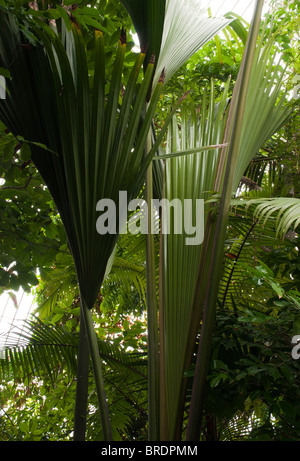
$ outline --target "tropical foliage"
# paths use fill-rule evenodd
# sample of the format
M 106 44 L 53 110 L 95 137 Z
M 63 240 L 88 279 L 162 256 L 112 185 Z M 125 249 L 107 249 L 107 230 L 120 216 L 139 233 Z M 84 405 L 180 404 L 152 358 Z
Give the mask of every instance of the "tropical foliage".
M 293 337 L 299 333 L 299 181 L 299 129 L 298 102 L 290 97 L 295 92 L 297 21 L 297 3 L 289 5 L 290 41 L 286 39 L 288 26 L 282 20 L 282 8 L 275 4 L 274 14 L 260 21 L 263 1 L 257 0 L 251 25 L 233 13 L 215 19 L 196 1 L 163 1 L 98 1 L 60 6 L 60 2 L 0 2 L 0 69 L 7 81 L 7 98 L 0 101 L 1 139 L 1 269 L 1 290 L 33 289 L 38 309 L 16 338 L 6 337 L 9 347 L 0 354 L 2 440 L 265 440 L 297 439 L 299 414 L 296 360 L 291 355 Z M 186 233 L 178 233 L 173 223 L 168 234 L 162 233 L 166 222 L 165 209 L 156 216 L 161 233 L 123 234 L 122 229 L 127 220 L 138 227 L 141 215 L 123 214 L 131 199 L 192 199 L 193 209 L 181 224 Z M 96 226 L 101 199 L 111 199 L 117 206 L 115 233 L 98 234 Z M 192 228 L 203 210 L 203 234 L 194 246 Z M 133 33 L 137 33 L 142 52 L 134 51 Z M 127 191 L 127 203 L 119 203 L 119 191 Z M 197 200 L 202 200 L 203 208 L 196 208 Z M 192 7 L 200 9 L 195 17 Z

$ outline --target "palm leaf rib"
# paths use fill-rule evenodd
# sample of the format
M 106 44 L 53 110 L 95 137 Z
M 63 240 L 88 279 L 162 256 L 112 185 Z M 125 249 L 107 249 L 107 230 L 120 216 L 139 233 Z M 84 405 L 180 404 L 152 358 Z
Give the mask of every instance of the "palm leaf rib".
M 235 264 L 238 262 L 242 252 L 247 242 L 247 240 L 251 234 L 258 221 L 257 219 L 250 225 L 249 229 L 246 229 L 246 233 L 241 235 L 237 242 L 235 242 L 230 249 L 229 259 L 233 257 L 234 261 L 231 260 L 231 266 L 226 274 L 226 266 L 224 269 L 224 273 L 225 285 L 226 286 L 222 287 L 222 282 L 224 283 L 223 279 L 220 284 L 220 290 L 219 298 L 221 294 L 221 298 L 220 301 L 223 308 L 225 305 L 233 275 L 236 270 L 237 265 Z

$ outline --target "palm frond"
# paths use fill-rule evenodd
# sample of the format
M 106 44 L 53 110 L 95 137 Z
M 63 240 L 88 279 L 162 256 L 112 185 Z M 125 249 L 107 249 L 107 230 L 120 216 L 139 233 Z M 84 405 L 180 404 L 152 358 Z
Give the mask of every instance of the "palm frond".
M 114 70 L 107 102 L 104 101 L 105 88 L 103 34 L 97 30 L 95 34 L 95 48 L 97 49 L 91 100 L 84 40 L 79 29 L 74 25 L 71 32 L 65 31 L 64 38 L 68 52 L 57 34 L 51 35 L 40 29 L 35 29 L 39 41 L 44 44 L 46 54 L 40 46 L 35 46 L 27 56 L 22 47 L 22 36 L 13 25 L 13 19 L 1 14 L 3 28 L 9 30 L 7 37 L 2 36 L 1 57 L 4 67 L 9 67 L 14 54 L 7 56 L 7 41 L 17 41 L 16 46 L 20 51 L 11 71 L 12 81 L 10 96 L 1 107 L 1 118 L 16 136 L 23 136 L 26 140 L 42 143 L 58 155 L 51 154 L 37 147 L 33 148 L 33 160 L 40 171 L 56 203 L 66 229 L 82 293 L 90 306 L 96 298 L 104 275 L 107 261 L 116 243 L 117 234 L 98 235 L 95 225 L 97 218 L 96 203 L 103 198 L 111 198 L 118 207 L 120 190 L 128 191 L 128 202 L 132 197 L 133 189 L 144 155 L 143 151 L 146 137 L 150 127 L 158 91 L 151 101 L 143 124 L 139 126 L 146 96 L 153 72 L 153 63 L 148 65 L 143 82 L 138 91 L 137 77 L 145 56 L 142 52 L 138 57 L 128 81 L 125 85 L 126 93 L 120 106 L 120 85 L 126 44 L 120 41 L 117 50 Z M 23 112 L 17 118 L 10 116 L 16 100 L 22 101 Z M 40 107 L 41 98 L 40 93 L 45 86 L 49 89 L 47 102 Z M 37 65 L 40 69 L 39 80 L 32 82 L 30 75 Z M 23 70 L 23 83 L 18 84 L 19 64 Z M 36 108 L 30 117 L 26 112 L 32 105 Z M 40 114 L 45 111 L 45 120 Z M 12 27 L 6 26 L 7 21 Z
M 133 290 L 137 292 L 142 305 L 145 301 L 146 283 L 145 252 L 145 235 L 132 235 L 129 233 L 121 235 L 111 256 L 107 267 L 101 290 L 102 296 L 105 291 L 104 302 L 112 306 L 117 303 L 118 292 L 113 288 L 129 293 Z M 77 298 L 79 301 L 79 290 L 77 284 L 75 265 L 70 253 L 63 252 L 57 255 L 57 265 L 50 269 L 41 269 L 40 274 L 40 283 L 35 295 L 35 308 L 34 312 L 41 320 L 50 319 L 58 304 L 63 306 L 67 309 Z
M 204 198 L 207 202 L 207 213 L 205 213 L 205 234 L 203 246 L 192 248 L 191 255 L 182 235 L 177 236 L 173 228 L 170 235 L 162 237 L 162 267 L 160 300 L 161 304 L 161 314 L 162 350 L 165 393 L 163 399 L 166 408 L 170 408 L 167 424 L 172 437 L 175 432 L 174 422 L 177 421 L 175 401 L 179 405 L 179 395 L 183 390 L 184 382 L 182 378 L 191 358 L 200 322 L 203 305 L 210 319 L 214 319 L 214 308 L 208 309 L 216 302 L 212 299 L 217 296 L 218 289 L 214 282 L 217 278 L 217 266 L 221 267 L 224 251 L 226 218 L 232 192 L 236 190 L 241 178 L 249 163 L 260 147 L 287 119 L 290 113 L 290 109 L 281 93 L 281 89 L 284 72 L 279 65 L 275 66 L 271 51 L 273 44 L 271 40 L 264 49 L 261 39 L 257 46 L 258 19 L 261 2 L 257 2 L 255 24 L 250 31 L 251 43 L 246 48 L 246 52 L 240 73 L 230 105 L 229 112 L 225 111 L 226 103 L 226 90 L 222 100 L 222 110 L 218 112 L 214 98 L 201 104 L 200 146 L 225 144 L 222 150 L 179 157 L 166 160 L 165 183 L 164 182 L 165 195 L 170 200 L 176 197 L 189 198 L 193 190 L 195 198 Z M 173 129 L 168 145 L 172 152 L 194 149 L 194 145 L 176 147 L 180 132 Z M 222 210 L 218 211 L 217 225 L 214 208 L 209 209 L 210 196 L 215 192 L 222 192 Z M 188 136 L 185 131 L 186 124 L 182 123 L 181 130 L 182 139 L 192 139 L 199 133 L 195 130 Z M 204 322 L 205 328 L 210 336 L 212 322 Z M 174 360 L 163 358 L 175 351 Z M 190 427 L 194 434 L 197 430 L 195 420 Z M 214 251 L 218 252 L 220 259 L 215 260 Z M 208 347 L 203 353 L 209 355 Z M 241 87 L 242 74 L 245 78 Z M 193 395 L 197 400 L 196 391 L 196 387 Z M 199 417 L 194 409 L 194 417 Z M 266 123 L 268 130 L 263 130 Z M 174 382 L 178 383 L 176 391 Z M 240 112 L 237 111 L 236 101 Z
M 252 208 L 254 218 L 258 219 L 260 223 L 264 226 L 268 220 L 274 220 L 276 228 L 276 237 L 281 238 L 291 230 L 295 232 L 300 223 L 300 199 L 291 197 L 274 197 L 270 198 L 250 199 L 249 201 L 245 201 L 245 209 L 246 211 Z
M 54 383 L 58 374 L 62 369 L 70 376 L 76 376 L 79 335 L 78 333 L 66 331 L 64 327 L 59 325 L 53 325 L 43 322 L 36 317 L 32 320 L 26 320 L 24 326 L 19 332 L 15 331 L 14 336 L 9 335 L 6 339 L 6 349 L 2 353 L 2 359 L 0 362 L 0 375 L 2 380 L 7 380 L 13 378 L 25 378 L 29 379 L 29 376 L 50 377 Z M 146 380 L 147 368 L 147 361 L 144 354 L 140 352 L 129 353 L 123 351 L 118 347 L 108 342 L 98 340 L 99 350 L 104 361 L 108 363 L 114 369 L 127 369 Z
M 46 326 L 39 320 L 34 321 L 30 320 L 26 320 L 22 329 L 19 333 L 16 331 L 13 337 L 6 338 L 6 348 L 0 364 L 1 380 L 12 378 L 10 377 L 28 379 L 32 376 L 39 376 L 46 374 L 54 382 L 63 366 L 69 374 L 75 375 L 77 367 L 76 358 L 78 347 L 78 339 L 73 335 L 63 330 L 63 328 L 58 329 L 50 326 Z M 18 337 L 19 346 L 15 346 L 15 342 Z
M 107 281 L 116 280 L 126 289 L 130 291 L 133 287 L 137 291 L 139 295 L 141 300 L 145 301 L 146 277 L 146 270 L 144 265 L 139 265 L 135 263 L 131 263 L 121 258 L 115 258 L 113 267 Z
M 245 271 L 245 267 L 250 266 L 254 267 L 258 265 L 267 252 L 271 252 L 272 249 L 282 247 L 283 242 L 276 237 L 276 229 L 274 221 L 269 221 L 263 226 L 259 219 L 253 217 L 253 214 L 245 211 L 245 207 L 241 207 L 233 208 L 229 218 L 228 229 L 228 234 L 225 242 L 224 267 L 222 279 L 219 286 L 218 301 L 220 308 L 224 309 L 227 306 L 234 307 L 233 299 L 239 299 L 239 305 L 245 304 L 249 301 L 253 287 L 253 280 L 249 279 Z M 266 302 L 262 299 L 262 303 Z M 259 302 L 257 297 L 257 304 Z
M 154 81 L 155 84 L 158 80 L 161 72 L 165 67 L 166 71 L 166 82 L 170 79 L 179 68 L 194 54 L 217 34 L 222 29 L 230 24 L 231 19 L 219 18 L 209 18 L 206 10 L 200 2 L 192 0 L 177 0 L 175 1 L 167 0 L 161 46 Z
M 238 262 L 248 262 L 252 261 L 255 254 L 255 248 L 247 243 L 254 232 L 257 221 L 255 221 L 248 226 L 244 226 L 243 232 L 229 242 L 227 240 L 228 249 L 225 254 L 223 276 L 219 286 L 219 303 L 223 308 L 228 300 L 232 301 L 232 299 L 239 299 L 240 293 L 243 289 L 243 273 Z
M 78 297 L 79 293 L 74 263 L 70 255 L 71 262 L 66 266 L 57 265 L 55 268 L 43 269 L 40 272 L 40 284 L 35 295 L 35 304 L 36 306 L 34 312 L 42 320 L 50 317 L 58 303 L 63 303 L 66 307 L 71 305 L 74 299 Z
M 148 53 L 156 55 L 155 74 L 153 80 L 154 87 L 159 80 L 163 70 L 165 70 L 165 81 L 166 83 L 182 65 L 200 48 L 222 29 L 232 22 L 232 18 L 209 18 L 205 9 L 199 1 L 189 0 L 162 0 L 159 2 L 151 0 L 146 2 L 142 2 L 138 0 L 121 0 L 131 16 L 142 47 L 148 46 Z
M 34 45 L 28 44 L 14 15 L 0 11 L 0 66 L 10 70 L 11 79 L 8 86 L 9 94 L 0 109 L 0 118 L 6 126 L 16 137 L 20 136 L 33 144 L 32 159 L 43 178 L 56 204 L 65 228 L 75 265 L 80 292 L 80 299 L 94 368 L 95 380 L 106 439 L 111 439 L 99 352 L 97 347 L 91 310 L 97 298 L 109 258 L 113 251 L 126 214 L 127 206 L 135 191 L 135 185 L 145 167 L 144 146 L 150 129 L 155 108 L 163 86 L 163 79 L 155 86 L 145 114 L 145 105 L 154 70 L 154 63 L 150 61 L 145 70 L 141 84 L 137 81 L 145 58 L 144 50 L 138 55 L 129 77 L 125 84 L 125 96 L 121 99 L 121 85 L 126 47 L 126 35 L 122 32 L 117 46 L 112 76 L 110 80 L 109 93 L 105 96 L 105 57 L 102 31 L 96 30 L 94 34 L 94 47 L 96 51 L 94 56 L 93 81 L 91 86 L 84 35 L 75 21 L 68 32 L 62 22 L 63 34 L 56 33 L 37 17 L 28 17 L 30 31 L 35 40 Z M 96 225 L 98 211 L 103 211 L 98 204 L 101 199 L 109 200 L 116 205 L 114 220 L 115 228 L 101 232 Z M 120 204 L 119 191 L 127 191 L 128 202 Z M 18 105 L 23 109 L 16 112 Z M 46 149 L 40 148 L 41 143 Z
M 198 264 L 203 248 L 202 244 L 186 245 L 186 235 L 184 229 L 184 221 L 182 221 L 182 234 L 176 233 L 172 217 L 170 221 L 170 233 L 162 236 L 160 292 L 160 339 L 162 350 L 162 366 L 165 383 L 165 408 L 168 413 L 168 424 L 170 432 L 174 435 L 180 396 L 182 391 L 182 378 L 185 370 L 187 350 L 190 336 L 190 324 L 192 315 L 193 297 L 196 285 Z M 182 151 L 182 155 L 165 159 L 164 197 L 171 201 L 178 198 L 182 204 L 186 198 L 192 200 L 192 209 L 189 219 L 202 216 L 201 210 L 196 211 L 196 199 L 206 200 L 210 197 L 214 189 L 215 173 L 221 149 L 207 149 L 201 151 L 201 147 L 219 144 L 223 136 L 226 122 L 226 110 L 229 81 L 224 90 L 221 102 L 215 100 L 213 84 L 210 99 L 205 94 L 201 106 L 201 113 L 197 116 L 193 108 L 183 107 L 180 128 L 175 117 L 169 131 L 166 152 L 167 157 L 176 152 Z M 198 223 L 197 233 L 205 226 L 205 222 Z M 167 218 L 162 214 L 162 222 Z M 198 148 L 200 152 L 191 153 Z
M 283 89 L 283 81 L 286 69 L 282 67 L 281 58 L 274 51 L 274 43 L 272 39 L 268 40 L 267 45 L 263 46 L 263 39 L 265 34 L 263 33 L 260 41 L 256 49 L 253 66 L 251 71 L 249 87 L 247 97 L 246 109 L 243 122 L 243 127 L 240 146 L 240 159 L 237 166 L 234 183 L 234 189 L 235 191 L 241 178 L 253 157 L 271 136 L 278 131 L 291 115 L 292 109 L 286 102 L 286 93 Z M 256 136 L 252 136 L 255 129 Z M 273 55 L 270 54 L 273 49 Z

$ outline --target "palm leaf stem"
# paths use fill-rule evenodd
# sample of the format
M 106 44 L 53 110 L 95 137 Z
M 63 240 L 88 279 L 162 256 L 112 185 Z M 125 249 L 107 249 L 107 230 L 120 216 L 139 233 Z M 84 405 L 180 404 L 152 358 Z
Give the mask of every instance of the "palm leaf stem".
M 152 219 L 153 179 L 152 163 L 150 163 L 146 176 L 145 190 L 146 198 L 146 202 L 148 205 L 148 232 L 146 236 L 146 275 L 147 289 L 146 293 L 147 307 L 148 346 L 148 411 L 149 427 L 148 434 L 149 440 L 155 441 L 159 441 L 159 364 L 158 341 L 158 330 L 156 284 L 155 251 L 154 235 L 152 229 Z M 146 154 L 151 149 L 151 131 L 149 131 L 146 146 Z
M 94 329 L 92 313 L 88 306 L 85 302 L 83 298 L 81 298 L 81 313 L 82 317 L 85 327 L 86 334 L 87 334 L 89 350 L 92 362 L 93 369 L 95 382 L 102 425 L 103 435 L 105 441 L 112 441 L 112 434 L 109 417 L 103 378 L 102 367 L 99 351 L 96 334 Z
M 244 57 L 244 65 L 242 69 L 241 81 L 233 123 L 232 131 L 232 135 L 229 147 L 222 196 L 215 231 L 213 235 L 212 254 L 210 260 L 208 285 L 206 287 L 206 295 L 204 304 L 203 317 L 197 356 L 195 373 L 193 383 L 191 403 L 187 431 L 187 441 L 199 441 L 202 428 L 202 423 L 206 386 L 206 380 L 210 362 L 210 351 L 216 313 L 218 287 L 221 277 L 221 261 L 223 256 L 226 231 L 226 226 L 231 198 L 233 185 L 241 138 L 243 117 L 245 110 L 245 104 L 248 91 L 250 76 L 257 40 L 263 3 L 263 0 L 257 0 L 256 3 L 248 40 Z
M 75 403 L 74 426 L 74 441 L 85 441 L 86 425 L 88 394 L 89 361 L 89 352 L 88 341 L 84 323 L 83 320 L 80 324 L 77 371 L 77 377 L 76 396 Z

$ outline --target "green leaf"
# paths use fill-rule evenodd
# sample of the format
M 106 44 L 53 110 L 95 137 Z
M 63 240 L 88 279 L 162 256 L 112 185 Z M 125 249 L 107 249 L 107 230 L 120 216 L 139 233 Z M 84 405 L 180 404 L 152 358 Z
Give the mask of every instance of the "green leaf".
M 276 216 L 276 221 L 277 237 L 282 238 L 291 229 L 295 229 L 300 223 L 300 199 L 292 197 L 274 197 L 270 198 L 252 199 L 248 201 L 241 201 L 242 207 L 244 204 L 246 211 L 250 208 L 254 208 L 254 217 L 258 219 L 264 226 L 268 220 Z
M 241 16 L 238 15 L 232 12 L 224 14 L 226 15 L 223 16 L 228 19 L 235 18 L 232 22 L 231 20 L 230 26 L 240 39 L 242 40 L 243 44 L 245 44 L 247 39 L 247 31 L 244 25 L 243 24 L 244 21 Z
M 200 3 L 196 5 L 193 0 L 187 0 L 183 2 L 178 0 L 172 1 L 166 1 L 166 6 L 161 45 L 154 80 L 154 84 L 157 82 L 164 68 L 166 71 L 165 82 L 167 82 L 184 63 L 203 46 L 215 36 L 218 32 L 231 23 L 231 19 L 219 18 L 208 18 L 207 14 Z
M 57 10 L 60 14 L 64 21 L 66 25 L 68 31 L 69 30 L 70 32 L 71 28 L 71 23 L 70 18 L 67 12 L 64 8 L 59 5 L 57 5 Z
M 20 151 L 20 155 L 23 161 L 26 162 L 31 159 L 31 151 L 30 147 L 27 143 L 23 143 Z
M 196 288 L 198 267 L 203 247 L 202 244 L 192 245 L 186 245 L 186 233 L 176 234 L 172 226 L 170 234 L 162 235 L 161 240 L 162 249 L 160 259 L 160 291 L 161 295 L 160 312 L 163 328 L 160 332 L 160 341 L 164 346 L 165 351 L 162 360 L 166 392 L 164 406 L 168 412 L 168 422 L 171 432 L 176 424 L 177 412 L 181 395 L 181 378 L 184 372 L 190 365 L 187 358 L 195 339 L 192 330 L 193 295 Z M 214 148 L 210 150 L 211 145 L 219 145 L 224 131 L 226 120 L 223 116 L 226 105 L 229 81 L 226 85 L 219 105 L 215 99 L 214 86 L 212 81 L 210 100 L 205 93 L 201 103 L 202 111 L 197 117 L 195 107 L 187 102 L 182 106 L 180 124 L 177 121 L 177 117 L 173 116 L 168 132 L 166 150 L 160 157 L 165 158 L 164 187 L 163 197 L 171 201 L 178 198 L 182 204 L 186 198 L 192 200 L 192 216 L 196 217 L 196 200 L 210 197 L 209 191 L 214 190 L 215 172 L 214 167 L 218 166 L 221 149 Z M 198 322 L 194 317 L 193 323 L 195 330 Z M 200 229 L 200 220 L 198 222 L 198 232 Z M 201 225 L 205 227 L 205 220 Z
M 0 67 L 0 75 L 4 76 L 6 78 L 10 78 L 10 72 L 9 70 L 2 67 Z
M 25 422 L 20 422 L 19 425 L 19 429 L 26 434 L 28 434 L 30 432 L 29 423 Z

